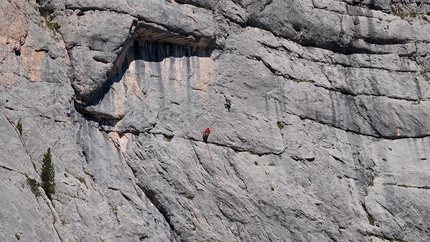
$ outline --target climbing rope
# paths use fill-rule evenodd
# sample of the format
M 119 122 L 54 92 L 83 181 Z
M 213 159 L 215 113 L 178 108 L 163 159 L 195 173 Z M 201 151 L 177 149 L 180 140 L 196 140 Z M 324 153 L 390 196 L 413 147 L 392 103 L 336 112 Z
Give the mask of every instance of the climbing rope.
M 208 143 L 206 143 L 210 157 L 211 162 L 212 166 L 212 170 L 214 179 L 215 187 L 216 187 L 217 199 L 217 205 L 219 209 L 221 204 L 220 199 L 220 193 L 218 181 L 216 173 L 215 165 L 214 165 L 211 153 L 210 148 Z

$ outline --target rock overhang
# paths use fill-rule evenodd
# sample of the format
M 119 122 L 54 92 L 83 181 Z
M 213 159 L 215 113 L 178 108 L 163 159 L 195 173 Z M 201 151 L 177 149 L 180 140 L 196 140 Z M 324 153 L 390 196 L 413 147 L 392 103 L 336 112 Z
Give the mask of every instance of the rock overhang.
M 126 64 L 129 51 L 133 51 L 148 43 L 155 44 L 153 43 L 160 44 L 183 47 L 186 51 L 180 55 L 194 55 L 206 57 L 210 56 L 212 50 L 216 48 L 216 36 L 206 36 L 193 33 L 183 33 L 168 29 L 158 24 L 135 20 L 131 26 L 129 36 L 123 44 L 121 49 L 111 67 L 106 74 L 106 78 L 101 85 L 95 85 L 91 87 L 93 90 L 88 91 L 83 95 L 79 93 L 75 93 L 75 105 L 77 109 L 85 112 L 85 107 L 97 104 L 100 100 L 100 95 L 103 95 L 108 90 L 112 83 L 111 79 L 120 72 L 127 68 Z M 74 92 L 78 91 L 76 88 Z

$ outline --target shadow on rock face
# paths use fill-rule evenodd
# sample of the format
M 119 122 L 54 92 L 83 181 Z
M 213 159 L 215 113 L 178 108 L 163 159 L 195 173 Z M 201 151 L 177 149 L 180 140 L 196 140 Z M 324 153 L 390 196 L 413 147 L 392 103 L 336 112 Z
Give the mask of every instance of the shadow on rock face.
M 85 107 L 98 104 L 102 100 L 113 84 L 120 81 L 130 65 L 134 61 L 141 60 L 147 62 L 161 62 L 167 58 L 174 57 L 178 58 L 185 57 L 209 57 L 215 47 L 215 38 L 200 36 L 197 37 L 174 32 L 152 24 L 142 23 L 136 23 L 131 29 L 132 33 L 124 45 L 107 76 L 107 80 L 99 88 L 95 88 L 87 95 L 76 94 L 77 100 L 75 103 L 78 110 L 85 112 Z

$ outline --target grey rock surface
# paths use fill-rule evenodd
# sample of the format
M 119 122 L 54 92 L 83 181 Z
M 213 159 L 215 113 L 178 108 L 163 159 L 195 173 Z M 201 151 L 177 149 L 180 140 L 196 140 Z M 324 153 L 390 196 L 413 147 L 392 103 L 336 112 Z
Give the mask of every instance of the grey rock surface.
M 21 240 L 26 241 L 426 241 L 430 240 L 429 169 L 430 102 L 429 5 L 426 1 L 310 1 L 191 0 L 109 1 L 0 1 L 0 33 L 0 192 L 0 239 L 7 241 Z M 41 183 L 42 158 L 49 147 L 52 151 L 55 168 L 56 192 L 50 201 L 41 187 L 31 185 L 31 180 Z M 202 132 L 208 126 L 212 131 L 207 145 L 202 141 Z M 225 98 L 231 99 L 231 111 L 224 108 Z

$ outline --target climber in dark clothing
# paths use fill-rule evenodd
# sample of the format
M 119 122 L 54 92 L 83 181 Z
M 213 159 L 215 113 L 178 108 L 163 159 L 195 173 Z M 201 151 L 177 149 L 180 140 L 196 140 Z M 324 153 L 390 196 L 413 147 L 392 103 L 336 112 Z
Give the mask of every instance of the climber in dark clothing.
M 227 110 L 228 108 L 228 113 L 229 111 L 230 113 L 231 103 L 230 99 L 226 98 L 225 99 L 226 103 L 224 105 Z
M 207 143 L 208 137 L 210 133 L 210 129 L 207 127 L 204 132 L 203 135 L 203 139 L 205 143 Z

